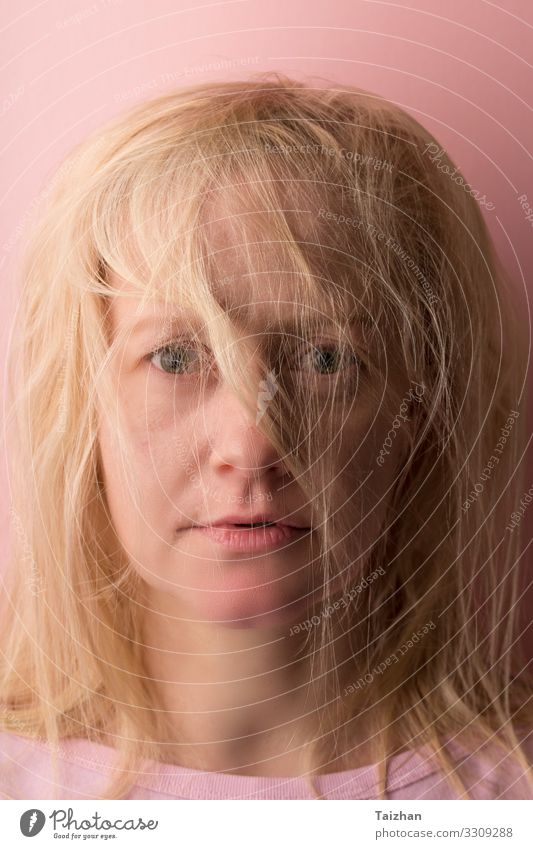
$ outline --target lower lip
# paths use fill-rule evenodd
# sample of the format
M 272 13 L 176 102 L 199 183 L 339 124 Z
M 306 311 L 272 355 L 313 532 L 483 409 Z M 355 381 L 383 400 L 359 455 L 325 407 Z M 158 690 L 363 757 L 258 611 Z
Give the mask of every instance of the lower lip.
M 284 525 L 277 525 L 245 529 L 241 529 L 231 525 L 220 525 L 218 526 L 197 526 L 193 529 L 218 543 L 234 550 L 254 552 L 259 551 L 268 551 L 301 538 L 310 532 L 311 528 L 297 528 Z

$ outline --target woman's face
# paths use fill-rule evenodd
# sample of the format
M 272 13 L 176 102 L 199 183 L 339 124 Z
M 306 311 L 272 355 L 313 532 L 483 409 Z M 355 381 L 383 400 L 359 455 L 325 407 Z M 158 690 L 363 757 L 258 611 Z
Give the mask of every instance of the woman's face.
M 111 274 L 110 285 L 130 296 L 111 299 L 111 334 L 125 333 L 110 366 L 116 385 L 117 410 L 99 410 L 99 444 L 106 497 L 114 528 L 130 562 L 141 576 L 157 609 L 187 620 L 224 623 L 226 627 L 286 627 L 307 617 L 310 591 L 320 587 L 320 566 L 314 538 L 312 507 L 285 467 L 282 458 L 256 425 L 256 414 L 249 412 L 222 378 L 207 383 L 200 396 L 197 381 L 188 374 L 198 364 L 193 355 L 180 349 L 151 355 L 159 344 L 163 313 L 154 302 L 141 308 L 141 299 L 124 279 Z M 356 465 L 356 479 L 371 481 L 354 493 L 356 516 L 366 516 L 359 544 L 368 545 L 378 532 L 386 502 L 381 497 L 393 481 L 404 440 L 399 432 L 383 468 L 375 461 L 391 424 L 362 401 L 333 445 L 324 447 L 333 451 L 339 467 Z M 214 531 L 204 526 L 229 522 L 250 523 L 259 513 L 310 529 L 284 533 L 283 542 L 274 539 L 275 530 Z M 263 278 L 256 311 L 258 332 L 270 299 L 283 298 L 290 304 L 290 280 L 276 277 L 276 284 Z M 243 279 L 231 278 L 224 293 L 235 303 L 255 304 L 255 295 Z M 114 412 L 118 412 L 129 447 L 129 459 L 124 458 L 114 438 Z M 142 502 L 136 504 L 125 470 L 134 477 Z M 314 388 L 312 373 L 307 384 L 309 392 Z

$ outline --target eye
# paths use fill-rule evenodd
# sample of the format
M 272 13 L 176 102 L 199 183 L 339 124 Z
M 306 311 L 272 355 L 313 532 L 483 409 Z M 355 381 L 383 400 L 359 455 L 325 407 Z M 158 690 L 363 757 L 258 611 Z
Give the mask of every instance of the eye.
M 147 356 L 150 363 L 160 370 L 169 374 L 176 375 L 189 375 L 197 373 L 201 368 L 206 358 L 206 353 L 201 346 L 194 345 L 188 340 L 168 344 L 152 352 Z
M 297 361 L 299 369 L 303 365 L 304 369 L 310 369 L 320 376 L 326 377 L 339 371 L 356 368 L 360 368 L 362 364 L 359 358 L 353 350 L 339 345 L 335 342 L 313 343 L 306 349 L 304 353 L 299 355 Z

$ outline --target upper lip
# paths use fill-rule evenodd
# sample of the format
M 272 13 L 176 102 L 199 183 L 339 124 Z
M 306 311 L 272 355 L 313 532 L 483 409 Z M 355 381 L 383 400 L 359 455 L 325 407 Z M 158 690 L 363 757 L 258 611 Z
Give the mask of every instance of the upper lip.
M 280 517 L 272 514 L 258 513 L 250 517 L 250 514 L 242 515 L 235 514 L 222 517 L 206 523 L 201 522 L 197 523 L 204 526 L 213 526 L 229 524 L 251 524 L 261 522 L 270 522 L 290 527 L 306 529 L 311 527 L 303 521 L 289 517 Z

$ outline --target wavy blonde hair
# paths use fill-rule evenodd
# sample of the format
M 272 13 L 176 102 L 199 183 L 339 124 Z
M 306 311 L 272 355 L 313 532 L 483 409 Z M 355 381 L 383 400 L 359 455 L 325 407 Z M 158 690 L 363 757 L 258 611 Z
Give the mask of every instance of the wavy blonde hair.
M 68 736 L 95 740 L 110 726 L 116 731 L 117 769 L 102 799 L 126 796 L 145 760 L 165 760 L 158 743 L 161 721 L 144 668 L 135 602 L 139 586 L 109 521 L 98 448 L 97 398 L 110 408 L 114 401 L 104 377 L 112 348 L 106 332 L 111 270 L 137 285 L 145 297 L 165 298 L 170 306 L 189 304 L 205 319 L 220 366 L 246 404 L 254 405 L 257 382 L 232 353 L 236 327 L 210 291 L 209 198 L 229 192 L 253 205 L 267 239 L 258 247 L 266 269 L 273 249 L 293 273 L 299 300 L 315 312 L 332 317 L 344 338 L 356 319 L 365 332 L 366 371 L 362 388 L 391 420 L 390 443 L 403 399 L 386 373 L 390 359 L 400 363 L 417 393 L 408 454 L 387 497 L 386 523 L 368 551 L 356 553 L 353 515 L 337 521 L 327 496 L 332 478 L 342 488 L 334 462 L 319 463 L 313 423 L 321 412 L 321 437 L 333 438 L 354 396 L 341 380 L 320 411 L 309 397 L 301 404 L 281 382 L 258 424 L 276 446 L 308 498 L 317 502 L 324 520 L 318 529 L 324 573 L 322 609 L 327 608 L 332 576 L 341 575 L 348 594 L 355 572 L 378 574 L 339 616 L 321 616 L 305 644 L 324 683 L 323 735 L 309 742 L 306 774 L 318 798 L 311 776 L 333 760 L 349 720 L 361 714 L 373 725 L 379 761 L 379 798 L 386 798 L 387 765 L 393 752 L 392 729 L 411 747 L 428 746 L 462 798 L 470 795 L 444 744 L 448 740 L 464 740 L 470 753 L 490 741 L 531 772 L 517 732 L 531 723 L 531 680 L 519 645 L 520 529 L 506 529 L 522 488 L 524 346 L 512 300 L 512 284 L 498 260 L 484 220 L 468 186 L 450 178 L 454 165 L 443 151 L 437 164 L 428 154 L 437 140 L 409 114 L 381 97 L 353 87 L 316 87 L 276 74 L 258 74 L 246 81 L 206 83 L 162 95 L 132 109 L 73 150 L 50 184 L 38 223 L 31 234 L 22 271 L 23 285 L 9 355 L 7 440 L 13 525 L 11 561 L 4 599 L 0 678 L 2 729 L 48 740 L 53 750 Z M 353 669 L 344 670 L 344 681 L 359 681 L 342 689 L 333 651 L 334 637 L 348 634 L 362 619 L 366 643 L 354 645 Z M 302 310 L 301 334 L 306 335 L 308 311 Z M 344 484 L 349 505 L 353 479 Z

